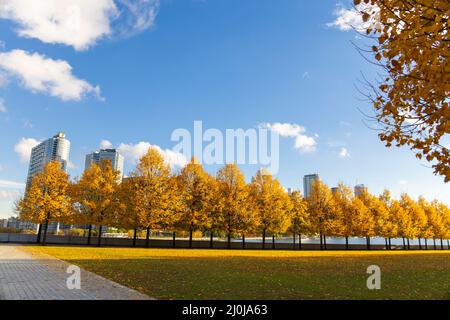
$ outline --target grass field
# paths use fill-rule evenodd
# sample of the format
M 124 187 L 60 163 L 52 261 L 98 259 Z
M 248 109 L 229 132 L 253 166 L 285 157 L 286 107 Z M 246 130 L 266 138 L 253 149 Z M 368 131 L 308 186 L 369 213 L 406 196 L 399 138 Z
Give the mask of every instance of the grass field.
M 360 251 L 340 252 L 251 251 L 195 250 L 104 248 L 70 247 L 45 247 L 31 246 L 26 248 L 31 251 L 45 253 L 77 265 L 110 279 L 159 299 L 403 299 L 450 299 L 450 251 L 419 251 L 366 252 Z M 381 269 L 381 277 L 382 289 L 373 291 L 367 289 L 366 282 L 368 275 L 366 271 L 369 265 L 378 265 Z

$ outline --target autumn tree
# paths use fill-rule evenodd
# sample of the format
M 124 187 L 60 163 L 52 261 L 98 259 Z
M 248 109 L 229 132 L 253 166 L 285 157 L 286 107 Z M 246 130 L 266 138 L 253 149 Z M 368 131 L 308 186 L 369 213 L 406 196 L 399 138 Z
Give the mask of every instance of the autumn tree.
M 316 233 L 320 235 L 320 241 L 321 249 L 326 248 L 326 236 L 339 234 L 340 230 L 339 231 L 340 222 L 338 216 L 338 210 L 336 210 L 335 203 L 330 188 L 320 180 L 318 180 L 313 182 L 310 194 L 308 198 L 308 208 L 310 215 L 311 227 Z
M 340 220 L 340 235 L 345 237 L 346 243 L 346 248 L 348 251 L 349 245 L 349 237 L 353 235 L 353 192 L 351 188 L 340 182 L 338 186 L 333 194 L 335 209 L 338 213 L 338 216 Z
M 367 245 L 367 249 L 370 250 L 370 238 L 375 235 L 375 218 L 374 214 L 375 208 L 371 209 L 372 204 L 370 200 L 374 200 L 373 198 L 369 198 L 368 192 L 367 191 L 358 197 L 353 197 L 352 205 L 352 209 L 353 235 L 357 237 L 366 238 Z
M 382 236 L 387 237 L 388 243 L 387 245 L 390 250 L 391 248 L 391 239 L 398 236 L 398 228 L 396 216 L 395 212 L 396 206 L 392 207 L 393 201 L 389 190 L 385 189 L 379 197 L 379 199 L 382 204 L 387 210 L 387 214 L 386 218 L 383 223 L 383 230 Z
M 165 161 L 160 152 L 155 147 L 150 147 L 145 155 L 142 156 L 135 170 L 129 178 L 131 185 L 133 201 L 132 205 L 134 208 L 128 211 L 136 216 L 133 217 L 135 233 L 140 226 L 146 229 L 146 246 L 149 247 L 150 235 L 151 230 L 156 229 L 163 229 L 167 226 L 172 225 L 178 211 L 179 200 L 175 181 L 172 177 L 170 167 Z
M 16 210 L 19 214 L 19 218 L 23 221 L 29 221 L 38 224 L 44 224 L 42 244 L 46 244 L 47 233 L 48 229 L 48 224 L 53 221 L 63 222 L 68 220 L 72 212 L 71 200 L 68 194 L 69 182 L 68 174 L 62 168 L 62 164 L 56 161 L 52 161 L 45 166 L 44 170 L 33 177 L 32 181 L 23 198 L 18 201 L 16 205 Z M 40 242 L 41 234 L 41 227 L 39 227 L 38 238 L 37 242 Z
M 403 248 L 406 249 L 405 237 L 406 239 L 410 233 L 411 227 L 411 218 L 407 211 L 406 212 L 404 208 L 399 200 L 393 199 L 390 208 L 390 212 L 392 215 L 397 227 L 397 236 L 402 238 L 403 242 Z
M 223 202 L 218 216 L 227 235 L 227 244 L 228 248 L 231 248 L 231 235 L 234 233 L 240 233 L 245 232 L 252 228 L 255 224 L 255 216 L 249 201 L 249 189 L 245 181 L 245 177 L 236 164 L 228 164 L 217 172 L 217 179 L 219 186 L 219 192 Z
M 367 218 L 365 228 L 365 232 L 367 240 L 367 245 L 370 250 L 370 238 L 376 235 L 384 237 L 388 233 L 389 223 L 389 212 L 383 202 L 377 197 L 372 194 L 365 189 L 359 196 L 359 197 L 369 212 L 367 213 L 369 214 Z M 388 246 L 387 237 L 386 240 L 386 247 Z
M 293 233 L 293 244 L 295 248 L 295 241 L 297 234 L 299 238 L 299 249 L 303 248 L 302 247 L 302 234 L 310 234 L 310 226 L 308 208 L 308 204 L 306 200 L 302 196 L 300 192 L 295 191 L 290 194 L 291 209 L 289 213 L 290 221 L 289 232 Z
M 80 179 L 75 183 L 71 189 L 72 198 L 77 215 L 80 223 L 89 225 L 88 236 L 88 244 L 91 244 L 92 226 L 95 225 L 98 227 L 98 245 L 101 246 L 102 227 L 108 225 L 113 225 L 117 223 L 117 219 L 118 191 L 120 180 L 120 172 L 113 169 L 111 161 L 106 159 L 102 159 L 99 164 L 94 163 L 88 168 L 84 172 Z
M 117 213 L 117 225 L 128 230 L 132 229 L 134 231 L 133 236 L 133 247 L 137 246 L 136 245 L 137 237 L 137 228 L 142 226 L 139 215 L 138 211 L 139 205 L 135 196 L 139 189 L 139 185 L 136 180 L 128 177 L 123 179 L 117 190 L 117 196 L 119 200 L 116 207 Z
M 250 197 L 255 209 L 258 221 L 258 230 L 262 233 L 263 241 L 263 250 L 265 246 L 266 233 L 272 234 L 272 247 L 275 248 L 275 236 L 286 231 L 289 226 L 290 219 L 289 214 L 291 207 L 290 199 L 287 193 L 283 188 L 278 180 L 273 178 L 273 176 L 266 170 L 259 170 L 253 178 L 250 187 Z
M 214 234 L 219 232 L 223 229 L 222 213 L 224 209 L 224 200 L 221 194 L 221 184 L 217 181 L 215 176 L 209 175 L 209 179 L 208 183 L 212 197 L 210 200 L 211 207 L 209 212 L 208 225 L 208 229 L 210 237 L 210 248 L 213 248 L 214 238 Z
M 434 241 L 439 238 L 440 242 L 441 249 L 444 249 L 443 243 L 443 239 L 446 235 L 447 234 L 446 225 L 446 216 L 448 213 L 448 207 L 446 207 L 443 203 L 436 200 L 431 204 L 433 205 L 435 209 L 436 215 L 432 221 L 431 223 L 432 225 L 434 236 L 435 234 Z M 436 250 L 436 245 L 434 242 L 434 246 Z
M 211 218 L 212 218 L 211 214 L 214 210 L 214 203 L 215 191 L 211 182 L 211 176 L 204 170 L 202 165 L 198 163 L 196 159 L 192 158 L 191 162 L 184 167 L 178 177 L 179 184 L 181 192 L 181 210 L 182 214 L 180 216 L 179 225 L 188 230 L 189 230 L 189 247 L 192 247 L 192 235 L 194 231 L 209 229 L 212 223 Z
M 375 63 L 379 65 L 384 72 L 376 85 L 371 85 L 367 95 L 374 106 L 377 120 L 381 127 L 380 139 L 389 147 L 393 145 L 410 147 L 419 159 L 423 157 L 432 163 L 435 173 L 443 175 L 446 182 L 450 181 L 450 151 L 446 146 L 444 141 L 450 132 L 450 66 L 450 39 L 449 24 L 450 1 L 446 0 L 370 0 L 366 1 L 354 0 L 356 7 L 360 12 L 363 20 L 368 23 L 367 36 L 374 40 L 372 48 Z
M 411 224 L 408 231 L 407 241 L 409 250 L 410 246 L 410 239 L 419 238 L 419 247 L 421 248 L 420 238 L 424 236 L 426 230 L 427 222 L 427 217 L 425 211 L 421 205 L 406 194 L 402 194 L 401 199 L 401 204 L 406 213 L 409 215 L 409 219 L 411 220 Z

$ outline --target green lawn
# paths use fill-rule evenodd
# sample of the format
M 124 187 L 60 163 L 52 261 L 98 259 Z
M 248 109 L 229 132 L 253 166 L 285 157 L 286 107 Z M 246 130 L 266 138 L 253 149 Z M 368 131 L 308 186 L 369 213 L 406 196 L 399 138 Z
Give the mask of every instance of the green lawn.
M 159 299 L 450 299 L 450 251 L 426 251 L 418 252 L 396 251 L 388 252 L 374 251 L 338 252 L 252 251 L 148 249 L 29 246 L 27 250 L 48 254 L 80 266 L 88 270 Z M 377 291 L 369 291 L 366 286 L 367 277 L 366 270 L 369 265 L 378 265 L 382 272 L 382 289 Z

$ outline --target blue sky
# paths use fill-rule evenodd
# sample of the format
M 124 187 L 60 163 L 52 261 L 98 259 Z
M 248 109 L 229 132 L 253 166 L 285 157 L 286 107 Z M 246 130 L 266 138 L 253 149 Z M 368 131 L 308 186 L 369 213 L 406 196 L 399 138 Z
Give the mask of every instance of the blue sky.
M 388 149 L 378 140 L 376 132 L 363 123 L 362 112 L 370 112 L 370 106 L 363 102 L 355 87 L 363 72 L 371 80 L 377 70 L 362 59 L 350 41 L 363 45 L 365 41 L 341 24 L 352 13 L 341 8 L 349 3 L 338 4 L 335 0 L 310 1 L 296 0 L 141 0 L 131 3 L 125 0 L 102 0 L 82 5 L 78 17 L 82 29 L 72 36 L 73 26 L 62 23 L 56 26 L 41 22 L 56 14 L 63 20 L 67 18 L 67 7 L 72 8 L 84 1 L 68 0 L 44 0 L 32 16 L 25 0 L 5 0 L 10 6 L 0 11 L 0 216 L 8 216 L 27 174 L 26 154 L 34 143 L 64 130 L 72 144 L 70 173 L 73 178 L 82 174 L 85 154 L 100 147 L 101 140 L 109 140 L 113 146 L 128 146 L 128 150 L 137 151 L 135 143 L 146 142 L 169 150 L 175 144 L 169 139 L 173 130 L 179 128 L 192 129 L 194 120 L 201 120 L 206 129 L 253 128 L 262 123 L 285 123 L 305 127 L 304 135 L 315 140 L 315 150 L 307 152 L 295 147 L 292 138 L 281 138 L 280 169 L 278 177 L 284 186 L 301 189 L 302 175 L 317 171 L 330 187 L 342 180 L 348 184 L 365 183 L 374 194 L 388 187 L 396 196 L 405 191 L 416 197 L 422 194 L 430 199 L 437 198 L 448 203 L 446 197 L 450 190 L 440 177 L 434 176 L 429 165 L 416 159 L 408 149 Z M 249 179 L 258 168 L 244 165 L 243 169 Z M 126 158 L 126 172 L 133 168 L 132 153 Z M 335 26 L 329 25 L 338 18 L 342 17 Z

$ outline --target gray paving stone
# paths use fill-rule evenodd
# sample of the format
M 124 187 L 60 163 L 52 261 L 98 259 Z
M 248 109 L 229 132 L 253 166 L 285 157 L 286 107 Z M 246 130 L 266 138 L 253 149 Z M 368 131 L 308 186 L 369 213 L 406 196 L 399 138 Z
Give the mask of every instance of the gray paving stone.
M 66 285 L 67 279 L 70 275 L 66 272 L 70 264 L 46 255 L 41 255 L 31 254 L 21 249 L 21 246 L 0 244 L 0 300 L 145 300 L 152 299 L 145 295 L 114 282 L 82 269 L 81 270 L 81 290 L 69 290 Z

